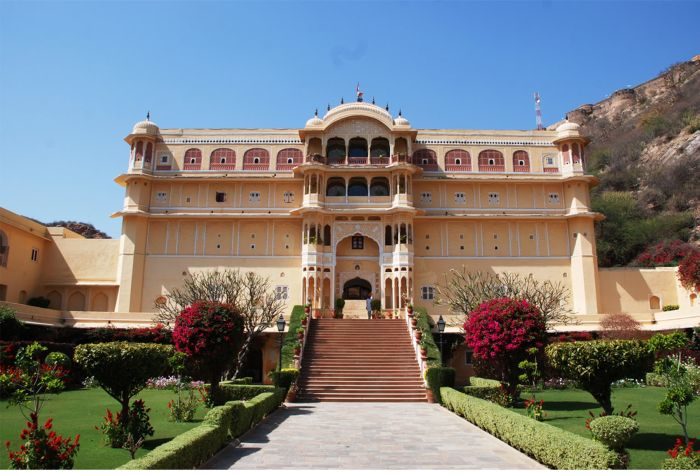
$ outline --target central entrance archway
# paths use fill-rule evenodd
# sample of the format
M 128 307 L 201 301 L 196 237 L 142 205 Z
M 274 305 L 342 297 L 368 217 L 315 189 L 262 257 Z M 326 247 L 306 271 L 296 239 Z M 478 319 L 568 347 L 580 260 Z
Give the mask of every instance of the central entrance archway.
M 372 291 L 372 285 L 366 280 L 358 277 L 345 282 L 343 289 L 343 299 L 350 300 L 363 300 L 370 296 Z

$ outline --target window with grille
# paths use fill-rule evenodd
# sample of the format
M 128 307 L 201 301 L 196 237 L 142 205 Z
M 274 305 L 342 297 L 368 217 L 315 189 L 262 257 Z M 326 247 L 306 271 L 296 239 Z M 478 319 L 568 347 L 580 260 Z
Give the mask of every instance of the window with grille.
M 455 198 L 455 202 L 460 203 L 465 203 L 466 201 L 466 196 L 464 192 L 456 192 L 454 196 Z
M 39 250 L 35 248 L 33 248 L 31 252 L 31 260 L 36 262 L 38 259 Z
M 434 288 L 430 286 L 425 286 L 421 287 L 421 296 L 422 300 L 433 300 L 434 298 Z
M 280 285 L 275 287 L 275 296 L 277 300 L 281 300 L 285 301 L 288 300 L 288 286 L 284 285 Z
M 421 201 L 424 203 L 431 203 L 432 201 L 432 193 L 430 192 L 421 192 Z
M 558 193 L 549 193 L 548 195 L 548 199 L 549 203 L 554 204 L 556 204 L 560 202 L 560 198 Z
M 165 202 L 167 199 L 167 192 L 157 192 L 156 195 L 156 200 L 160 202 Z
M 294 192 L 289 191 L 285 191 L 283 195 L 285 204 L 286 203 L 290 203 L 294 201 Z
M 260 202 L 260 192 L 250 192 L 249 195 L 249 202 Z
M 352 249 L 363 249 L 364 247 L 364 237 L 362 236 L 353 236 L 352 239 Z
M 488 194 L 488 200 L 490 204 L 499 204 L 500 202 L 500 198 L 499 193 L 492 192 Z

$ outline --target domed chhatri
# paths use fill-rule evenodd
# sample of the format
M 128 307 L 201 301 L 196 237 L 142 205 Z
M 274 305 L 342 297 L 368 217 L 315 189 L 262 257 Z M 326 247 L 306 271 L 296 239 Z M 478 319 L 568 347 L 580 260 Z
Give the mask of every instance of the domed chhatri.
M 396 126 L 409 127 L 410 127 L 410 123 L 406 118 L 402 116 L 402 112 L 400 110 L 398 116 L 394 119 L 394 123 Z
M 132 134 L 158 135 L 160 134 L 160 130 L 157 124 L 156 124 L 150 120 L 150 112 L 149 112 L 146 119 L 136 123 L 133 127 Z
M 323 121 L 322 119 L 318 117 L 318 110 L 316 110 L 314 116 L 307 121 L 306 123 L 306 127 L 318 127 L 323 125 Z
M 566 120 L 565 122 L 564 122 L 556 128 L 556 132 L 560 132 L 575 131 L 579 131 L 581 126 L 577 123 Z

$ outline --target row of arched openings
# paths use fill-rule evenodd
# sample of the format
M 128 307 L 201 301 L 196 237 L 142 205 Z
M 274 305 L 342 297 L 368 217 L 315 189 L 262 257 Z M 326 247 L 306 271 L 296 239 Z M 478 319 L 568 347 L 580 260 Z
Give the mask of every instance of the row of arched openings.
M 266 149 L 260 148 L 252 148 L 245 152 L 243 158 L 243 169 L 245 170 L 247 166 L 258 166 L 269 165 L 270 161 L 270 154 Z M 213 151 L 210 155 L 210 168 L 215 169 L 217 165 L 221 165 L 234 166 L 236 161 L 236 154 L 233 149 L 225 148 L 220 148 Z M 303 153 L 300 149 L 292 148 L 287 148 L 279 151 L 277 155 L 277 165 L 294 165 L 302 163 L 303 159 Z M 202 151 L 197 148 L 190 148 L 185 152 L 184 161 L 185 166 L 201 166 L 202 160 Z
M 366 177 L 352 177 L 346 183 L 346 179 L 342 177 L 331 177 L 327 180 L 326 187 L 326 197 L 363 196 L 390 196 L 390 188 L 388 179 L 385 177 L 373 177 L 369 183 Z
M 481 151 L 478 156 L 478 164 L 479 170 L 492 171 L 504 171 L 505 167 L 505 160 L 503 154 L 499 151 L 490 149 Z M 445 165 L 448 170 L 452 169 L 471 170 L 472 164 L 471 156 L 468 151 L 459 149 L 449 150 L 445 155 Z M 427 168 L 437 168 L 437 154 L 432 149 L 420 149 L 413 153 L 413 164 Z M 527 171 L 530 167 L 530 161 L 528 152 L 523 150 L 514 151 L 512 158 L 513 170 L 518 171 Z
M 149 163 L 152 161 L 153 153 L 153 145 L 151 142 L 147 142 L 144 153 L 144 141 L 137 141 L 132 147 L 133 152 L 135 161 L 139 161 L 143 160 L 145 163 Z
M 346 156 L 351 158 L 382 157 L 388 157 L 390 154 L 390 144 L 387 138 L 380 137 L 372 139 L 369 148 L 367 139 L 360 137 L 351 138 L 346 146 L 345 138 L 334 137 L 328 140 L 326 146 L 326 156 L 330 159 L 344 159 Z

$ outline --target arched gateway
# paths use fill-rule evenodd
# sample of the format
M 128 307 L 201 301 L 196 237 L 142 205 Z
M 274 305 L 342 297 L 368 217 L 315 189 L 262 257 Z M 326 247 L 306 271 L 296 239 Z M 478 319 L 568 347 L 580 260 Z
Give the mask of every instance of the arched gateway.
M 358 277 L 345 282 L 343 289 L 343 299 L 348 300 L 363 300 L 370 296 L 372 292 L 372 287 L 369 281 Z

